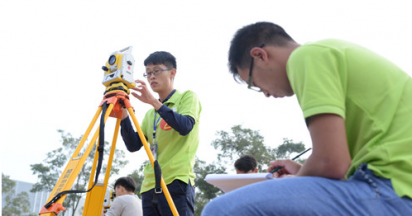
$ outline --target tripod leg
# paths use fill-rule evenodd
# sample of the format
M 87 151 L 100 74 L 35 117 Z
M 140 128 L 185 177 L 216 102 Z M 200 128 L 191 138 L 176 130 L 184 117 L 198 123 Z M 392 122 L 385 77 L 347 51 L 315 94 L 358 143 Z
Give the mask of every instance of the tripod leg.
M 128 111 L 135 125 L 135 127 L 140 137 L 146 152 L 153 167 L 154 167 L 154 161 L 155 161 L 154 157 L 146 140 L 142 130 L 133 111 L 133 108 L 129 106 Z M 173 201 L 171 196 L 168 190 L 167 186 L 164 181 L 163 176 L 161 179 L 161 185 L 163 192 L 170 207 L 173 214 L 174 215 L 179 215 Z
M 72 157 L 59 179 L 47 201 L 48 204 L 59 192 L 70 190 L 79 173 L 92 149 L 98 136 L 100 126 L 99 126 L 90 143 L 83 154 L 84 155 L 78 156 L 78 155 L 84 144 L 84 143 L 89 135 L 91 130 L 96 122 L 98 117 L 102 110 L 102 107 L 99 107 L 94 117 L 85 134 L 81 140 Z M 67 195 L 66 193 L 54 203 L 53 203 L 51 207 L 47 209 L 43 206 L 43 207 L 38 215 L 45 216 L 53 216 L 58 214 L 60 210 L 64 210 L 65 209 L 62 205 Z M 110 104 L 105 115 L 104 122 L 106 122 L 108 117 L 114 106 L 113 104 Z
M 79 153 L 88 137 L 100 114 L 102 110 L 102 107 L 99 107 L 92 120 L 84 135 L 78 145 L 71 158 L 64 171 L 57 182 L 52 191 L 46 203 L 50 202 L 57 194 L 63 191 L 70 190 L 84 163 L 91 150 L 93 145 L 89 145 L 85 152 L 82 156 L 79 156 Z M 40 211 L 39 215 L 44 216 L 53 216 L 59 213 L 59 211 L 64 209 L 62 204 L 65 199 L 67 195 L 63 195 L 53 206 L 48 209 L 44 207 Z
M 78 155 L 80 151 L 83 146 L 83 145 L 87 139 L 91 131 L 97 120 L 99 116 L 102 111 L 102 107 L 99 107 L 97 112 L 95 114 L 92 120 L 92 121 L 88 127 L 80 142 L 73 155 Z
M 107 163 L 107 167 L 105 172 L 105 176 L 103 184 L 98 182 L 93 189 L 86 195 L 86 200 L 84 206 L 83 214 L 81 214 L 85 216 L 90 215 L 100 215 L 102 211 L 105 195 L 107 188 L 108 182 L 110 175 L 111 167 L 116 147 L 116 143 L 119 132 L 120 125 L 121 119 L 117 119 L 116 125 L 113 137 L 110 154 Z M 92 172 L 89 181 L 89 187 L 94 184 L 94 174 L 97 166 L 98 156 L 99 153 L 96 148 L 96 153 L 94 158 L 94 162 L 92 168 Z

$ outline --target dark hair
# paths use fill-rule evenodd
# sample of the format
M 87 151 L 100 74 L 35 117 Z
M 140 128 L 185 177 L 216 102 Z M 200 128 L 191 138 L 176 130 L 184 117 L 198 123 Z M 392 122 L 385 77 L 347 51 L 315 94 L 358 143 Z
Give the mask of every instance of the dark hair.
M 118 179 L 117 179 L 115 183 L 114 188 L 116 188 L 118 186 L 123 186 L 127 191 L 131 192 L 135 192 L 136 186 L 136 184 L 133 178 L 129 177 L 122 177 Z
M 172 69 L 177 69 L 176 63 L 176 59 L 173 55 L 168 52 L 162 51 L 158 51 L 149 55 L 144 61 L 144 66 L 146 66 L 149 64 L 157 65 L 158 64 L 164 64 L 167 68 Z
M 241 80 L 238 73 L 237 67 L 242 68 L 246 68 L 250 63 L 250 50 L 255 47 L 257 47 L 263 43 L 266 45 L 284 46 L 289 42 L 295 42 L 285 31 L 282 27 L 273 23 L 267 22 L 259 22 L 245 26 L 237 31 L 231 42 L 228 58 L 228 65 L 231 73 L 236 81 Z
M 247 172 L 251 170 L 254 171 L 257 167 L 257 162 L 256 158 L 252 155 L 244 155 L 237 159 L 235 163 L 235 167 L 237 170 Z

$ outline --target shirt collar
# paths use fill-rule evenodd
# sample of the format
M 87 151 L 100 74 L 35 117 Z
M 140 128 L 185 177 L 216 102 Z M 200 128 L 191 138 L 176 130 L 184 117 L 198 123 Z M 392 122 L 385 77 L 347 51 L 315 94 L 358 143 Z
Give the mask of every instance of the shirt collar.
M 175 89 L 164 99 L 166 100 L 160 101 L 160 99 L 158 100 L 162 103 L 164 103 L 168 101 L 176 91 L 176 89 Z

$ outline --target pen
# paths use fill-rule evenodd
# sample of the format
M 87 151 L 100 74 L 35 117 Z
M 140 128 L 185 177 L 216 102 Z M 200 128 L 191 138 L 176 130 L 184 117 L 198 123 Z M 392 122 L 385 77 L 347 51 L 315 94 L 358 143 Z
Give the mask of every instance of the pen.
M 305 153 L 310 150 L 312 149 L 310 148 L 307 149 L 300 153 L 298 155 L 291 159 L 292 160 L 294 160 L 298 158 Z M 272 174 L 277 171 L 281 169 L 282 167 L 280 166 L 278 167 L 277 167 L 271 171 L 270 170 L 270 174 Z

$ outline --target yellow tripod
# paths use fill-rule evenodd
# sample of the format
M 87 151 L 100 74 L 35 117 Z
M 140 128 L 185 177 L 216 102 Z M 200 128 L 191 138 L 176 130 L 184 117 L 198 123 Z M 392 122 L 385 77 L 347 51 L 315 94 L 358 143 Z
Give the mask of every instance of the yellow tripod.
M 100 151 L 97 147 L 88 186 L 89 188 L 94 187 L 87 194 L 82 216 L 94 216 L 101 215 L 106 190 L 108 183 L 111 166 L 113 158 L 122 115 L 122 108 L 125 107 L 131 117 L 151 163 L 154 167 L 155 160 L 148 144 L 140 127 L 129 100 L 128 94 L 121 90 L 113 90 L 106 93 L 93 119 L 72 156 L 64 171 L 60 177 L 45 205 L 39 213 L 40 216 L 54 216 L 65 210 L 62 204 L 66 197 L 67 193 L 71 188 L 99 136 L 99 132 L 103 127 L 109 116 L 117 118 L 112 144 L 111 150 L 108 161 L 103 184 L 97 183 L 97 179 L 92 180 L 96 173 L 96 167 L 102 162 L 98 163 Z M 101 117 L 101 122 L 83 155 L 79 155 L 80 151 L 102 111 L 106 114 Z M 178 215 L 177 211 L 163 178 L 162 176 L 161 181 L 161 187 L 173 214 Z

